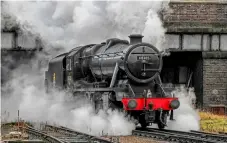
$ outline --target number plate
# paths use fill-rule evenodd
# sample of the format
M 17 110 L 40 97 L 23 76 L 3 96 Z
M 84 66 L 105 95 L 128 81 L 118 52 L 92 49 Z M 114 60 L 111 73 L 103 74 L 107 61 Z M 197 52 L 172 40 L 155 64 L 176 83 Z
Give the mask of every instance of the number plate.
M 137 56 L 137 60 L 150 60 L 151 58 L 151 56 Z

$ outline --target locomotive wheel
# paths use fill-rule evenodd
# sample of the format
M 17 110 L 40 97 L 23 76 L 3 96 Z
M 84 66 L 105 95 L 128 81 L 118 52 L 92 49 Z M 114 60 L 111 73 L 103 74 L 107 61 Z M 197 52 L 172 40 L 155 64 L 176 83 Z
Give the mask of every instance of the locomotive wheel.
M 109 100 L 109 109 L 114 110 L 118 109 L 117 105 L 115 105 L 113 101 Z
M 140 123 L 142 128 L 146 128 L 149 124 L 145 122 L 141 122 L 143 123 Z
M 164 129 L 165 127 L 165 125 L 163 123 L 159 122 L 158 123 L 158 128 L 160 129 Z
M 96 92 L 92 94 L 91 93 L 89 98 L 90 102 L 91 103 L 95 113 L 97 114 L 99 111 L 100 110 L 102 109 L 102 105 L 101 94 L 100 92 Z
M 158 128 L 160 129 L 164 129 L 166 125 L 167 121 L 167 114 L 165 113 L 163 113 L 161 117 L 162 123 L 159 119 L 158 124 Z
M 146 123 L 145 116 L 143 115 L 144 116 L 140 116 L 139 120 L 139 124 L 140 123 L 142 128 L 146 128 L 149 124 L 150 123 Z
M 102 101 L 95 101 L 95 112 L 97 115 L 99 111 L 103 109 L 102 103 L 103 105 Z

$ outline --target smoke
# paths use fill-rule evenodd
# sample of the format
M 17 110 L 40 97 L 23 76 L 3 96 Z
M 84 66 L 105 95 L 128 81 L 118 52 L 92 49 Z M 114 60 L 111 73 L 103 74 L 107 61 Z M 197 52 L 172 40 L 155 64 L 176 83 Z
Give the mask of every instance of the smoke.
M 161 50 L 165 49 L 163 47 L 165 29 L 163 28 L 161 20 L 159 16 L 160 11 L 167 8 L 168 1 L 142 1 L 144 2 L 136 1 L 70 1 L 66 2 L 56 1 L 42 1 L 28 2 L 4 2 L 2 9 L 2 15 L 10 15 L 17 21 L 10 20 L 6 22 L 2 19 L 4 27 L 12 27 L 18 24 L 23 32 L 29 32 L 38 36 L 41 37 L 45 45 L 46 50 L 50 48 L 64 47 L 64 50 L 69 50 L 78 45 L 94 43 L 99 43 L 106 39 L 115 37 L 125 39 L 127 39 L 130 34 L 135 33 L 144 34 L 144 41 L 152 44 Z
M 198 112 L 194 107 L 196 97 L 195 96 L 194 89 L 192 88 L 190 88 L 188 92 L 184 86 L 182 86 L 173 91 L 174 96 L 179 98 L 180 104 L 180 105 L 179 109 L 174 110 L 174 117 L 175 121 L 169 121 L 168 124 L 168 129 L 179 130 L 183 131 L 198 130 L 200 129 L 200 118 Z
M 59 125 L 66 126 L 83 132 L 88 133 L 95 135 L 101 135 L 105 134 L 112 135 L 126 135 L 131 134 L 131 132 L 135 127 L 134 123 L 127 117 L 122 113 L 116 111 L 108 110 L 107 114 L 103 111 L 101 109 L 97 115 L 94 110 L 94 109 L 88 100 L 80 96 L 74 97 L 70 94 L 64 92 L 54 91 L 50 94 L 47 94 L 44 92 L 43 81 L 44 78 L 42 73 L 38 69 L 36 65 L 34 60 L 29 64 L 23 65 L 13 71 L 12 79 L 2 88 L 9 92 L 4 96 L 2 96 L 2 121 L 14 121 L 17 117 L 17 109 L 20 113 L 20 118 L 27 121 L 40 122 L 47 122 L 51 124 L 55 123 Z
M 62 48 L 65 52 L 79 45 L 94 43 L 99 43 L 106 39 L 115 37 L 125 39 L 132 33 L 139 33 L 144 35 L 144 41 L 151 43 L 161 50 L 163 50 L 162 44 L 164 40 L 164 34 L 165 30 L 159 17 L 158 13 L 162 8 L 162 1 L 150 1 L 143 2 L 135 1 L 131 2 L 123 1 L 104 1 L 100 2 L 96 1 L 73 1 L 68 2 L 52 1 L 42 1 L 29 2 L 24 1 L 22 2 L 6 2 L 2 3 L 2 28 L 9 29 L 13 27 L 19 27 L 21 32 L 25 35 L 28 33 L 38 36 L 42 40 L 44 48 L 51 56 L 55 55 L 52 49 Z M 41 69 L 37 63 L 47 57 L 44 55 L 37 55 L 37 57 L 28 63 L 21 65 L 14 70 L 10 76 L 10 80 L 2 87 L 2 101 L 1 106 L 3 121 L 8 121 L 15 120 L 17 115 L 17 110 L 20 110 L 20 117 L 24 120 L 36 121 L 38 122 L 45 121 L 52 122 L 96 135 L 104 134 L 121 135 L 131 134 L 131 130 L 135 128 L 133 122 L 128 120 L 123 113 L 109 110 L 107 114 L 101 111 L 96 115 L 92 106 L 83 99 L 78 99 L 78 97 L 73 97 L 63 92 L 55 92 L 49 95 L 45 94 L 44 89 L 44 71 L 46 67 Z

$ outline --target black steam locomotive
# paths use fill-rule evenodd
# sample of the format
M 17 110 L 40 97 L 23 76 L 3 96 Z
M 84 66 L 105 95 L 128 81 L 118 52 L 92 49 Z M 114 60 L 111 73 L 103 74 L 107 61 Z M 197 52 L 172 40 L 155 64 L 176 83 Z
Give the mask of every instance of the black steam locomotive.
M 142 127 L 145 127 L 151 123 L 157 123 L 159 128 L 164 128 L 166 125 L 167 117 L 173 110 L 178 108 L 180 104 L 177 98 L 167 97 L 161 85 L 162 85 L 160 78 L 160 72 L 162 68 L 162 55 L 155 47 L 150 44 L 142 42 L 143 35 L 135 34 L 129 36 L 130 40 L 130 44 L 127 40 L 122 40 L 115 38 L 106 40 L 106 42 L 99 44 L 93 44 L 77 47 L 66 53 L 60 55 L 50 60 L 48 70 L 45 74 L 45 83 L 47 92 L 53 88 L 63 89 L 71 92 L 76 96 L 84 96 L 90 99 L 92 102 L 96 111 L 101 109 L 106 110 L 110 108 L 113 109 L 121 109 L 125 111 L 133 117 L 140 123 Z

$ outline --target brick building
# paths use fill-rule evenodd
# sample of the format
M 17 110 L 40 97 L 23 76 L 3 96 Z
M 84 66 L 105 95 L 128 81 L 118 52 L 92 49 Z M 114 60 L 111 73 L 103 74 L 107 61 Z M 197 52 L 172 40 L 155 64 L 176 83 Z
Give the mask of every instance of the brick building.
M 169 4 L 171 10 L 163 12 L 162 18 L 165 26 L 167 29 L 166 37 L 168 48 L 171 54 L 169 57 L 164 57 L 164 65 L 162 74 L 163 82 L 167 83 L 170 82 L 177 84 L 183 84 L 193 86 L 197 97 L 197 106 L 210 107 L 214 112 L 218 112 L 222 114 L 227 111 L 227 2 L 221 1 L 222 2 L 212 1 L 199 2 L 194 0 L 194 1 L 185 2 L 181 1 L 171 1 Z M 170 74 L 170 80 L 164 77 Z

